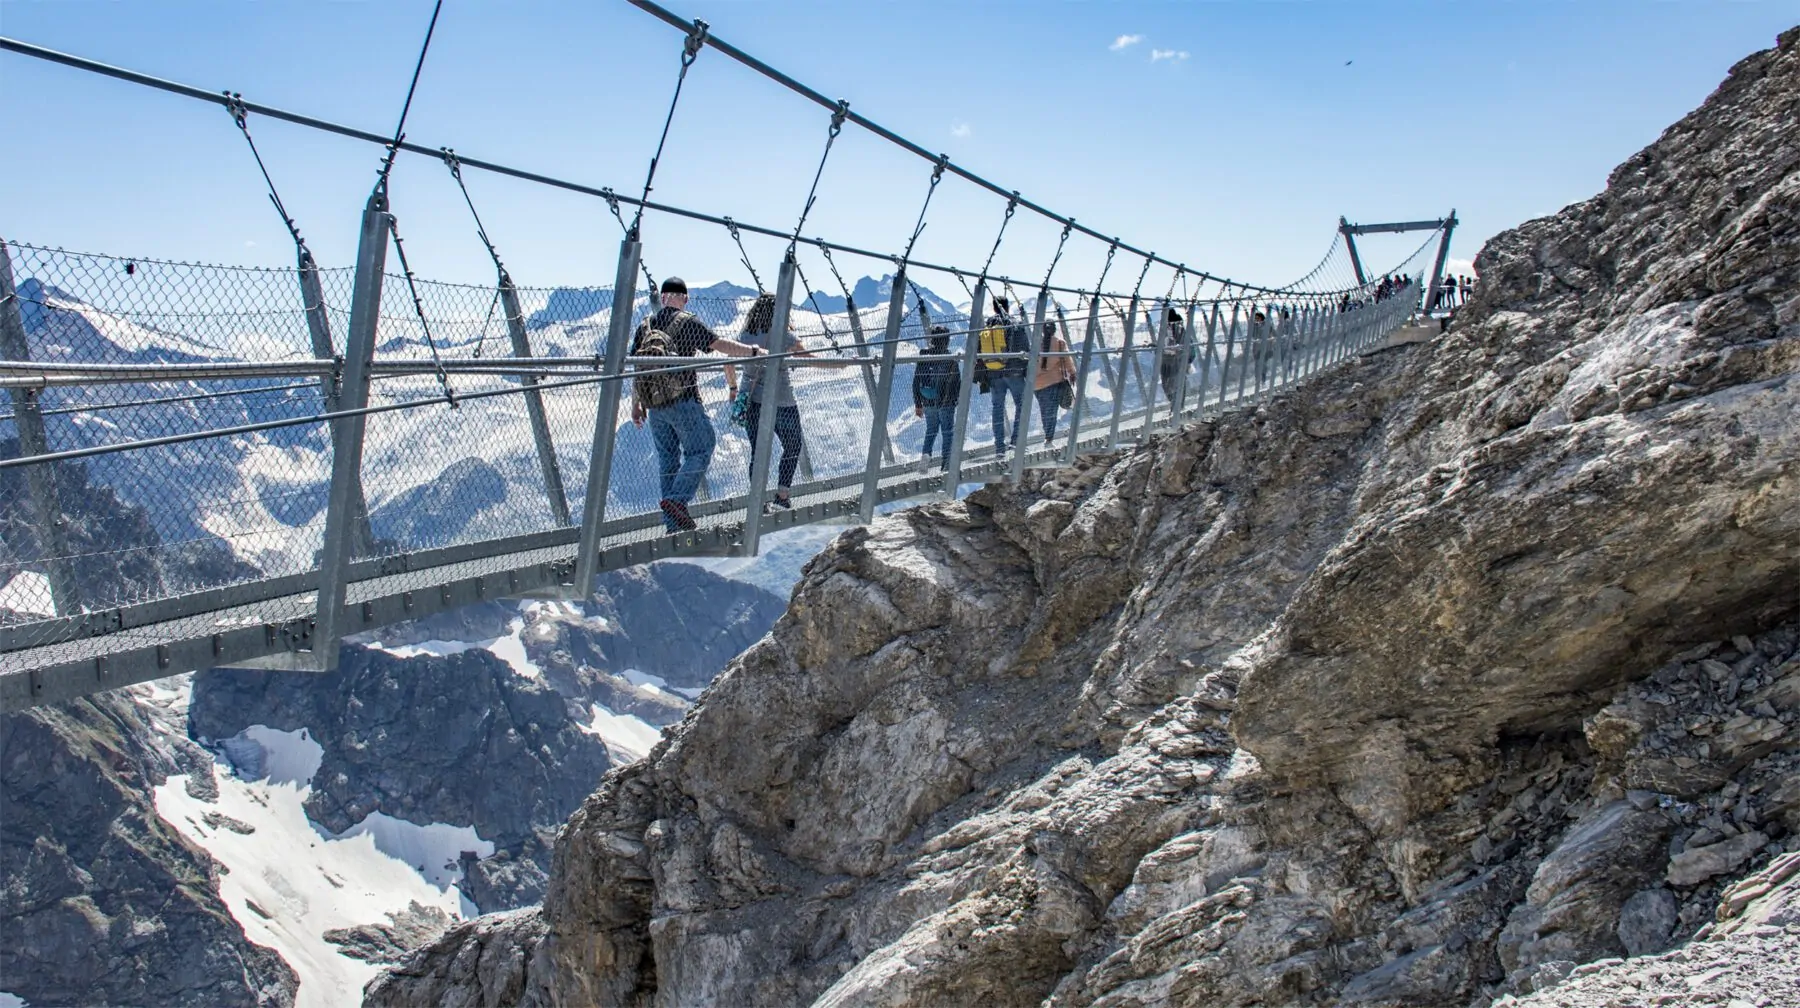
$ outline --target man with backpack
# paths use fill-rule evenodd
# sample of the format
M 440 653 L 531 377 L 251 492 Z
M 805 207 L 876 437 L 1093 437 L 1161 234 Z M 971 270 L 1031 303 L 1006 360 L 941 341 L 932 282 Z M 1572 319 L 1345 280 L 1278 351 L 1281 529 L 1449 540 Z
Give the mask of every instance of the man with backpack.
M 648 420 L 659 460 L 661 497 L 659 504 L 667 532 L 695 529 L 696 525 L 687 509 L 711 461 L 716 441 L 710 419 L 702 406 L 694 369 L 670 370 L 680 359 L 715 350 L 732 357 L 753 357 L 764 353 L 761 349 L 714 333 L 686 308 L 689 290 L 680 277 L 669 277 L 660 286 L 662 308 L 638 326 L 630 352 L 632 358 L 667 358 L 669 363 L 638 361 L 634 362 L 632 421 L 640 429 Z
M 1005 402 L 1009 394 L 1013 400 L 1013 417 L 1010 442 L 1016 448 L 1022 417 L 1026 361 L 1024 355 L 1029 353 L 1029 331 L 1025 325 L 1011 316 L 1009 298 L 996 295 L 992 300 L 994 314 L 989 316 L 979 334 L 978 352 L 982 357 L 977 375 L 986 379 L 984 384 L 991 395 L 991 410 L 996 457 L 1005 458 L 1009 444 Z M 1000 359 L 999 354 L 1017 355 Z
M 929 471 L 934 442 L 941 435 L 940 462 L 948 468 L 955 428 L 955 413 L 961 390 L 961 380 L 957 362 L 951 359 L 923 361 L 915 365 L 912 388 L 915 416 L 925 419 L 925 434 L 918 468 L 921 473 Z M 944 326 L 933 326 L 924 347 L 927 355 L 949 355 L 949 332 Z

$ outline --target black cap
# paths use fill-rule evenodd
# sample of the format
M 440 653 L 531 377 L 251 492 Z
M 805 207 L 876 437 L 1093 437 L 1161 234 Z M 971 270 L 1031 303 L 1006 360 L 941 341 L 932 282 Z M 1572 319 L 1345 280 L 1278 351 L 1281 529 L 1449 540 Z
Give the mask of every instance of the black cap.
M 939 325 L 931 327 L 930 334 L 932 336 L 948 336 L 948 330 L 945 326 Z
M 688 291 L 685 281 L 678 277 L 671 276 L 664 279 L 660 286 L 661 293 L 686 295 Z

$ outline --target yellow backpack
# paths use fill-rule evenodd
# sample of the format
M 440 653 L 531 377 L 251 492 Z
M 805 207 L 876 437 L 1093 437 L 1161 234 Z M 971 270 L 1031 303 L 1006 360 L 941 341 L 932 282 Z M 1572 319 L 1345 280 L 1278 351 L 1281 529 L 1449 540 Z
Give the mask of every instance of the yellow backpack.
M 1006 329 L 1002 327 L 990 327 L 982 329 L 979 335 L 978 352 L 983 355 L 1005 353 L 1007 349 Z M 1006 360 L 990 359 L 982 362 L 987 370 L 998 371 L 1005 367 Z

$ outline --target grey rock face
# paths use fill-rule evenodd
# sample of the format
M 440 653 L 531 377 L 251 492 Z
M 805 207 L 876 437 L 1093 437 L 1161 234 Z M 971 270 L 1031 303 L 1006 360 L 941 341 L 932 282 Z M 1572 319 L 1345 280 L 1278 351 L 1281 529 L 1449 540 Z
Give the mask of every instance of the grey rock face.
M 1668 946 L 1673 931 L 1678 921 L 1678 904 L 1674 894 L 1665 888 L 1660 887 L 1640 891 L 1629 898 L 1621 908 L 1617 928 L 1619 940 L 1628 955 L 1637 956 L 1659 952 Z
M 337 671 L 313 676 L 219 668 L 196 675 L 189 724 L 196 738 L 225 739 L 256 723 L 282 730 L 308 729 L 324 750 L 306 807 L 308 816 L 328 830 L 341 833 L 375 811 L 413 822 L 470 825 L 505 854 L 508 868 L 545 859 L 550 834 L 598 782 L 609 766 L 603 742 L 582 730 L 566 699 L 546 681 L 525 679 L 485 650 L 401 659 L 377 650 L 346 646 Z M 489 902 L 476 905 L 498 910 L 535 901 L 541 896 L 542 869 L 504 872 L 498 867 L 470 888 Z
M 1756 871 L 1793 839 L 1797 641 L 1800 421 L 1800 151 L 1787 134 L 1800 100 L 1800 28 L 1741 64 L 1708 103 L 1616 173 L 1605 195 L 1496 238 L 1480 256 L 1481 298 L 1444 339 L 1367 356 L 1268 404 L 961 502 L 914 509 L 846 533 L 809 566 L 786 614 L 645 760 L 610 775 L 559 836 L 539 938 L 502 957 L 562 1004 L 1084 1005 L 1467 1004 L 1564 983 L 1587 959 L 1622 954 L 1673 854 L 1759 833 L 1767 840 L 1738 870 Z M 457 980 L 437 965 L 502 938 L 466 923 L 369 988 L 371 1005 L 469 995 L 486 976 Z M 1727 887 L 1723 878 L 1672 887 L 1675 940 L 1692 938 Z
M 635 669 L 664 678 L 677 687 L 702 687 L 767 632 L 784 610 L 783 600 L 756 587 L 719 576 L 691 564 L 659 563 L 607 573 L 596 580 L 592 614 L 607 620 L 607 629 L 569 642 L 573 658 L 611 672 Z
M 326 931 L 323 936 L 326 941 L 339 947 L 344 955 L 370 962 L 387 963 L 398 962 L 413 950 L 436 938 L 450 926 L 452 918 L 442 910 L 412 902 L 406 910 L 388 913 L 389 922 L 382 924 L 368 924 Z
M 502 1005 L 518 1008 L 546 1008 L 553 1004 L 549 991 L 534 979 L 543 968 L 531 969 L 530 952 L 540 944 L 545 930 L 535 909 L 490 915 L 462 925 L 444 939 L 412 957 L 402 965 L 373 979 L 365 988 L 365 1002 L 411 1006 L 415 1008 L 468 1008 Z
M 34 1005 L 95 1004 L 292 1005 L 297 978 L 276 953 L 248 942 L 218 894 L 217 868 L 211 858 L 161 821 L 153 807 L 151 789 L 176 773 L 203 773 L 211 783 L 211 759 L 152 728 L 129 696 L 119 691 L 0 717 L 0 934 L 0 987 Z

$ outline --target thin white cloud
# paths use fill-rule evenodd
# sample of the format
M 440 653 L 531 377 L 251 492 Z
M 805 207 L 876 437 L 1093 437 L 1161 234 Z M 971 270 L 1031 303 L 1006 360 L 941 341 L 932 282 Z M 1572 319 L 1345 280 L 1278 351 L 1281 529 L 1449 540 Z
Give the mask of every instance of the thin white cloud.
M 1151 49 L 1150 58 L 1152 62 L 1165 61 L 1163 60 L 1183 61 L 1188 59 L 1190 55 L 1188 51 L 1168 49 Z
M 1121 51 L 1144 40 L 1144 36 L 1140 34 L 1124 34 L 1115 38 L 1109 47 L 1111 51 Z
M 969 123 L 962 121 L 957 121 L 951 128 L 950 132 L 953 137 L 960 138 L 965 138 L 971 135 L 972 130 Z

